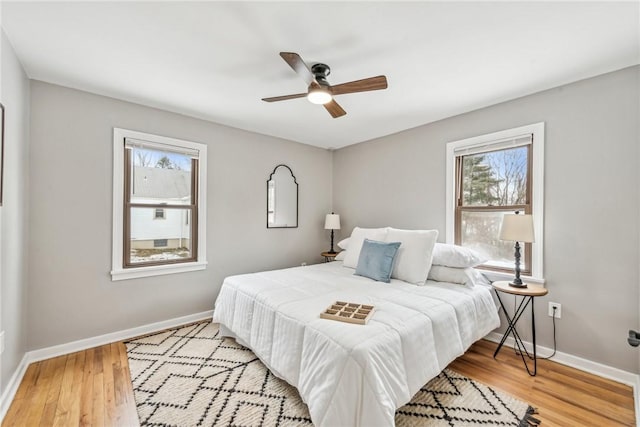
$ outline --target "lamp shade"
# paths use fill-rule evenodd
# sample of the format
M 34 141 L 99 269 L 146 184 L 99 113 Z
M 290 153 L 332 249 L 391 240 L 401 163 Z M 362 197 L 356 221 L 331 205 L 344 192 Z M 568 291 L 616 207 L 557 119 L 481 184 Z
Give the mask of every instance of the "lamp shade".
M 340 216 L 337 214 L 332 214 L 334 213 L 330 214 L 327 214 L 325 220 L 325 224 L 324 228 L 327 229 L 336 230 L 340 229 Z
M 501 240 L 531 243 L 535 242 L 533 220 L 532 215 L 524 214 L 504 214 L 499 237 Z

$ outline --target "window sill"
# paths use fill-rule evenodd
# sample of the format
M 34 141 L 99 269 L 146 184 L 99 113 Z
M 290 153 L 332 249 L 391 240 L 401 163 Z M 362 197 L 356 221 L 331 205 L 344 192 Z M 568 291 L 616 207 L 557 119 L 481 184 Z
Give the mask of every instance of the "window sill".
M 486 270 L 478 268 L 490 281 L 511 281 L 514 277 L 514 273 L 507 273 L 489 270 Z M 528 283 L 543 285 L 546 283 L 546 279 L 536 277 L 521 275 L 522 281 Z
M 116 281 L 163 275 L 181 273 L 202 270 L 206 269 L 208 263 L 205 261 L 198 261 L 189 263 L 165 265 L 144 267 L 121 269 L 111 271 L 112 281 Z

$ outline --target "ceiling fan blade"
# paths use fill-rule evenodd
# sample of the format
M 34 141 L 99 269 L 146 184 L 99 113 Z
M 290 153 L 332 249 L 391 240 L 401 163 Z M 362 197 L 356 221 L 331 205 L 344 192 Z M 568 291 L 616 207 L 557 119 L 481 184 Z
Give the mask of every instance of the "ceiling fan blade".
M 334 100 L 331 100 L 331 101 L 325 104 L 324 105 L 324 106 L 329 113 L 330 113 L 333 118 L 337 118 L 343 116 L 347 114 L 345 110 Z
M 293 52 L 280 52 L 280 55 L 303 80 L 309 85 L 313 82 L 316 83 L 315 77 L 311 71 L 298 54 Z
M 387 80 L 384 75 L 373 77 L 331 86 L 330 90 L 333 95 L 338 95 L 351 93 L 387 89 Z
M 298 93 L 300 94 L 296 94 L 281 96 L 265 98 L 261 99 L 266 102 L 271 102 L 282 101 L 291 99 L 302 98 L 307 96 L 307 93 Z

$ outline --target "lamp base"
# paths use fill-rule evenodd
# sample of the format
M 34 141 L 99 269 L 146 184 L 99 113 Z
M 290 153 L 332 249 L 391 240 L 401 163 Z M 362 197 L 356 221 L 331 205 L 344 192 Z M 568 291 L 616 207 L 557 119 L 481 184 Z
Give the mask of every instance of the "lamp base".
M 515 259 L 515 277 L 513 281 L 509 282 L 509 286 L 517 288 L 527 288 L 527 284 L 522 282 L 520 275 L 520 246 L 518 240 L 515 243 L 515 251 L 514 255 Z
M 330 254 L 334 255 L 332 254 L 337 254 L 337 252 L 333 250 L 328 251 L 325 253 Z
M 528 287 L 526 283 L 522 283 L 518 284 L 519 283 L 508 282 L 509 286 L 519 288 L 526 288 Z

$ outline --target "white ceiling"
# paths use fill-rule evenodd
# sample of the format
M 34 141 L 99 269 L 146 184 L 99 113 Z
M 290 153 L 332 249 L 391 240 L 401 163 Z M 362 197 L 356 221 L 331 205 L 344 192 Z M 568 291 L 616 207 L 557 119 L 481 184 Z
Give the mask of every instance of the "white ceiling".
M 2 1 L 2 25 L 29 77 L 36 79 L 168 110 L 247 130 L 326 148 L 338 148 L 397 132 L 482 107 L 640 63 L 639 2 L 588 2 L 584 3 L 522 2 L 165 2 L 102 2 L 38 3 Z M 335 120 L 320 106 L 310 104 L 305 98 L 266 104 L 261 98 L 307 91 L 304 82 L 277 54 L 281 51 L 298 52 L 307 63 L 323 62 L 331 66 L 330 83 L 335 84 L 382 74 L 388 76 L 388 90 L 342 95 L 335 98 L 349 114 Z

